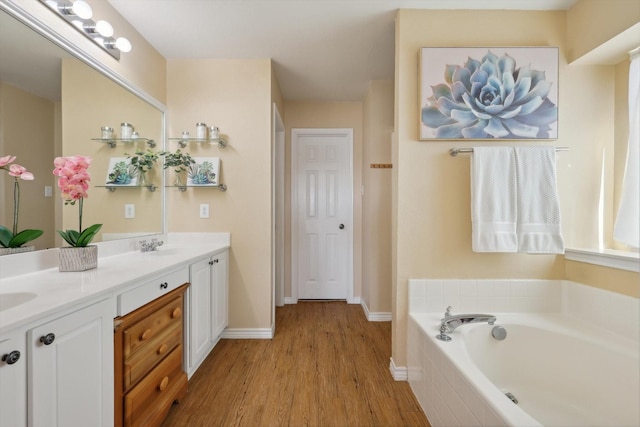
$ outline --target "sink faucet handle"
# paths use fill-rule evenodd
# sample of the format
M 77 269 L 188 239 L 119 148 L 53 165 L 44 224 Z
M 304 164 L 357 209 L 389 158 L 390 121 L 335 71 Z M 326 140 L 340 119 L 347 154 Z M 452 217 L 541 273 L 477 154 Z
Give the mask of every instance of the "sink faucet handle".
M 451 314 L 452 306 L 448 306 L 446 309 L 444 316 L 445 319 L 451 317 Z

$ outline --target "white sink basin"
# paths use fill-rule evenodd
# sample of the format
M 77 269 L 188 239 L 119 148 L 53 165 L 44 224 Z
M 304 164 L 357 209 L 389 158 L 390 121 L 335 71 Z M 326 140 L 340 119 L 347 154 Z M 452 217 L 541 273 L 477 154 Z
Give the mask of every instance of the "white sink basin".
M 10 309 L 27 302 L 35 298 L 37 294 L 29 292 L 14 292 L 12 293 L 0 293 L 0 311 L 2 311 Z
M 170 256 L 177 255 L 184 251 L 184 250 L 185 249 L 176 247 L 172 248 L 163 248 L 161 247 L 153 251 L 148 252 L 144 253 L 151 256 Z

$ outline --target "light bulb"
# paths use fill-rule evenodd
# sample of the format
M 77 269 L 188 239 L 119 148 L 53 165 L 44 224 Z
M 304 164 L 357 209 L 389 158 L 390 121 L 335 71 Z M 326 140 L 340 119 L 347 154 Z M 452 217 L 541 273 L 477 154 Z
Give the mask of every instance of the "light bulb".
M 72 12 L 79 17 L 83 19 L 90 19 L 92 16 L 92 9 L 89 4 L 82 0 L 76 0 L 73 4 L 71 8 Z
M 114 30 L 111 24 L 104 20 L 99 20 L 95 25 L 95 32 L 96 32 L 104 37 L 109 37 L 113 36 L 114 32 Z
M 118 37 L 115 43 L 115 47 L 119 49 L 121 51 L 127 53 L 125 52 L 130 52 L 132 48 L 132 46 L 129 40 L 123 37 Z

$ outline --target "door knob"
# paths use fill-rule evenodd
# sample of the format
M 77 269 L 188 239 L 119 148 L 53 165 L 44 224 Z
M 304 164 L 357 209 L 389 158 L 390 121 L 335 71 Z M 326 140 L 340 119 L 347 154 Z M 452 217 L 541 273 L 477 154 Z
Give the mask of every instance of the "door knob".
M 339 230 L 340 228 L 341 230 L 345 228 L 344 224 L 340 224 L 339 226 Z

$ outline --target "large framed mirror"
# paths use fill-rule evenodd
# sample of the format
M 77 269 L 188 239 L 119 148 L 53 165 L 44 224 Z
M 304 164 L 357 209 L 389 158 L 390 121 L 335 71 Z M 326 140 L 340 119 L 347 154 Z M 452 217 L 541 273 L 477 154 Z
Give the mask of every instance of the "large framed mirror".
M 106 187 L 110 165 L 116 159 L 150 148 L 157 152 L 164 148 L 165 107 L 147 95 L 92 64 L 72 46 L 59 46 L 54 35 L 48 35 L 46 29 L 38 28 L 0 5 L 0 157 L 8 155 L 16 156 L 15 162 L 25 167 L 36 176 L 34 181 L 20 181 L 19 229 L 36 228 L 44 231 L 42 236 L 30 243 L 38 250 L 59 246 L 63 243 L 56 230 L 78 229 L 78 206 L 64 206 L 52 172 L 54 158 L 58 156 L 83 155 L 92 157 L 90 196 L 84 201 L 83 220 L 84 225 L 98 223 L 104 224 L 94 242 L 164 233 L 164 187 L 160 162 L 147 178 L 146 186 L 121 186 L 114 191 Z M 10 229 L 13 222 L 13 178 L 0 172 L 0 223 Z M 102 140 L 101 127 L 113 127 L 118 139 L 122 122 L 132 123 L 140 138 L 136 140 L 107 142 Z

